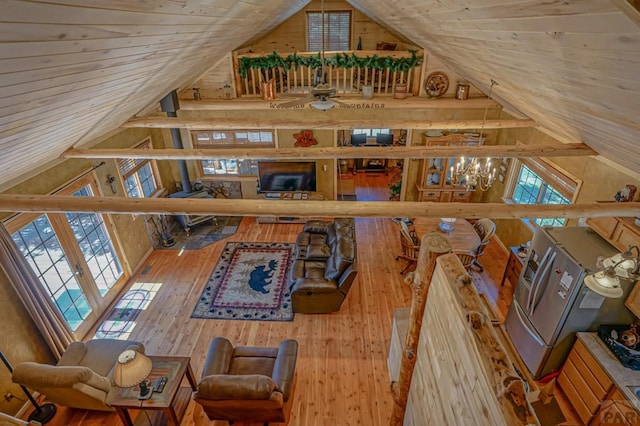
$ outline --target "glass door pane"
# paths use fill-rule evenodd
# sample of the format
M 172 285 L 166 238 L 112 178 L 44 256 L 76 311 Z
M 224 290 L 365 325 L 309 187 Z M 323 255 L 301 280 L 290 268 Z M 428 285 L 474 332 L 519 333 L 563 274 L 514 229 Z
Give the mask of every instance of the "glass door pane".
M 101 296 L 104 296 L 114 285 L 122 275 L 123 271 L 102 219 L 102 216 L 92 213 L 67 213 L 66 217 L 73 231 L 74 236 L 79 246 L 91 276 L 95 282 Z
M 50 297 L 62 314 L 72 331 L 76 331 L 81 324 L 92 312 L 92 308 L 76 277 L 75 265 L 71 265 L 46 215 L 41 215 L 35 220 L 11 235 L 14 241 L 31 267 Z
M 116 252 L 106 228 L 102 215 L 94 213 L 67 213 L 66 218 L 76 240 L 82 256 L 101 298 L 110 290 L 123 275 L 123 271 Z M 72 194 L 75 196 L 93 196 L 92 186 L 88 184 Z

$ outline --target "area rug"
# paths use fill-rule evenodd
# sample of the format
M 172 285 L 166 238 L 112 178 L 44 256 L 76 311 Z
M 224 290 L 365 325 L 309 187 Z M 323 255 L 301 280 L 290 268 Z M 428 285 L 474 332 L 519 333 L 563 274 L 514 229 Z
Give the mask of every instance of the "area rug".
M 217 216 L 215 221 L 211 220 L 191 227 L 189 235 L 176 225 L 172 230 L 175 242 L 174 246 L 168 247 L 158 247 L 162 249 L 185 250 L 198 250 L 235 234 L 243 217 L 229 216 Z
M 193 311 L 192 318 L 251 320 L 272 321 L 292 321 L 291 297 L 288 286 L 288 272 L 292 260 L 293 244 L 285 243 L 256 243 L 228 242 L 225 247 Z
M 104 321 L 100 325 L 97 329 L 95 334 L 95 338 L 117 338 L 127 333 L 132 329 L 139 314 L 150 298 L 150 292 L 145 290 L 130 290 L 120 299 Z

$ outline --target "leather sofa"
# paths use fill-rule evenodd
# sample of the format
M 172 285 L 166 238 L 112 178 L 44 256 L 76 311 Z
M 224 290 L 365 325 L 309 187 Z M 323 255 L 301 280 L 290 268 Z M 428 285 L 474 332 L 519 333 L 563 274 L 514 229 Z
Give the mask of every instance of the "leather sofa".
M 63 406 L 91 410 L 114 411 L 108 402 L 108 395 L 113 383 L 113 370 L 119 354 L 128 349 L 132 349 L 144 354 L 144 347 L 141 343 L 133 341 L 110 339 L 95 339 L 84 342 L 79 341 L 71 343 L 62 356 L 57 365 L 42 364 L 34 362 L 24 362 L 15 366 L 12 376 L 12 381 L 45 395 L 49 401 Z
M 356 259 L 357 249 L 355 237 L 355 223 L 353 218 L 340 218 L 331 222 L 327 221 L 315 220 L 307 222 L 302 232 L 297 236 L 295 251 L 295 259 L 291 266 L 289 279 L 292 301 L 293 312 L 300 313 L 327 313 L 339 311 L 357 275 L 357 263 Z
M 217 337 L 211 342 L 205 362 L 201 379 L 192 398 L 201 405 L 209 420 L 216 420 L 264 422 L 287 422 L 294 390 L 298 343 L 290 339 L 282 341 L 279 346 L 270 348 L 233 346 L 227 338 Z

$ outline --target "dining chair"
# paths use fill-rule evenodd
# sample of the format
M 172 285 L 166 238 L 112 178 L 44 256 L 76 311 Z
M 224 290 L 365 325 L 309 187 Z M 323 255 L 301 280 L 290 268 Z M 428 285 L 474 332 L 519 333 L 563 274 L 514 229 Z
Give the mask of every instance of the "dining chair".
M 420 243 L 415 232 L 409 229 L 408 225 L 404 221 L 400 221 L 400 237 L 402 253 L 395 257 L 397 261 L 401 259 L 407 261 L 407 265 L 401 270 L 400 274 L 403 274 L 412 268 L 416 266 L 420 247 Z
M 452 251 L 459 259 L 463 266 L 464 266 L 465 270 L 470 271 L 476 260 L 476 251 L 469 251 L 465 250 L 463 251 Z
M 494 222 L 487 218 L 482 218 L 474 223 L 474 228 L 476 232 L 479 236 L 481 240 L 480 244 L 475 251 L 476 251 L 476 258 L 473 263 L 473 268 L 481 273 L 484 269 L 483 265 L 477 260 L 483 254 L 486 247 L 489 244 L 490 240 L 494 235 L 496 230 L 496 226 Z

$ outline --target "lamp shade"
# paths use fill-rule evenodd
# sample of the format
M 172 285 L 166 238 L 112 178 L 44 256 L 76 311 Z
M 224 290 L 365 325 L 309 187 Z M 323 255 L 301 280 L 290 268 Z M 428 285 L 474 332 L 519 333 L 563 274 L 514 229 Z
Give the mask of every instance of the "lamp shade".
M 599 295 L 610 298 L 618 298 L 623 295 L 623 291 L 621 287 L 619 278 L 610 269 L 603 271 L 599 271 L 594 274 L 590 274 L 585 277 L 584 281 L 588 288 Z
M 636 272 L 638 268 L 638 259 L 634 258 L 630 252 L 623 252 L 615 255 L 609 258 L 603 259 L 603 266 L 606 268 L 614 268 L 616 275 L 623 278 L 628 279 L 637 279 Z
M 132 387 L 140 383 L 148 377 L 152 369 L 152 361 L 145 355 L 134 350 L 124 350 L 119 356 L 115 367 L 114 382 L 118 387 Z

